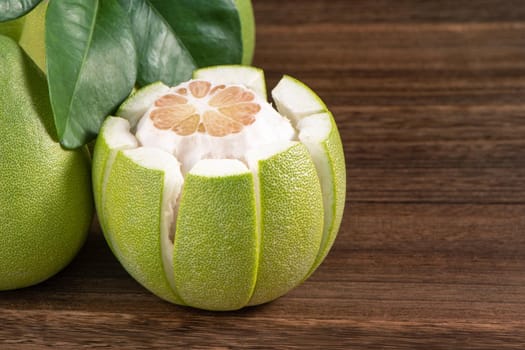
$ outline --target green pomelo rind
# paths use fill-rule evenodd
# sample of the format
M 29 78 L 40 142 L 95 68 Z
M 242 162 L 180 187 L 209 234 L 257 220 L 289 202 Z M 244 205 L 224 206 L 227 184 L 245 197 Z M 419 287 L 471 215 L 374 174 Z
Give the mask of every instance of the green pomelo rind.
M 325 217 L 322 242 L 318 255 L 307 278 L 316 270 L 326 257 L 336 239 L 343 215 L 346 193 L 346 173 L 345 162 L 342 143 L 334 118 L 330 112 L 323 113 L 329 121 L 330 125 L 330 131 L 327 137 L 323 141 L 313 144 L 307 142 L 303 142 L 313 156 L 315 152 L 311 148 L 317 148 L 325 155 L 320 157 L 312 157 L 319 175 L 322 187 Z M 327 174 L 326 177 L 320 175 Z
M 256 209 L 253 176 L 247 169 L 247 173 L 218 177 L 211 177 L 195 175 L 190 172 L 186 177 L 181 197 L 177 221 L 173 255 L 175 284 L 179 295 L 187 305 L 208 310 L 233 310 L 241 308 L 247 304 L 252 294 L 255 282 L 257 268 L 259 239 L 256 220 Z
M 127 119 L 130 123 L 131 127 L 134 128 L 140 119 L 154 102 L 157 99 L 169 92 L 170 88 L 162 82 L 156 82 L 145 86 L 135 91 L 121 104 L 116 113 L 117 116 Z
M 255 92 L 266 101 L 267 100 L 266 85 L 264 73 L 262 69 L 250 66 L 232 65 L 222 65 L 218 66 L 214 66 L 198 69 L 193 72 L 193 79 L 199 79 L 208 80 L 218 84 L 238 84 L 246 86 Z
M 166 173 L 162 170 L 146 168 L 126 155 L 126 151 L 118 151 L 110 170 L 105 189 L 102 214 L 106 228 L 104 232 L 106 238 L 111 244 L 113 251 L 125 269 L 141 284 L 153 293 L 163 299 L 178 304 L 184 304 L 172 288 L 166 276 L 162 257 L 161 232 L 163 209 L 162 207 Z
M 16 289 L 36 284 L 52 276 L 68 264 L 83 245 L 92 220 L 93 206 L 91 187 L 89 154 L 85 148 L 72 151 L 63 150 L 57 140 L 45 77 L 12 39 L 0 35 L 0 122 L 1 136 L 0 141 L 0 155 L 1 159 L 0 176 L 0 230 L 2 237 L 0 248 L 0 290 Z
M 249 65 L 252 63 L 255 47 L 255 20 L 251 0 L 235 0 L 236 7 L 238 11 L 241 25 L 241 30 L 243 50 L 242 63 L 244 65 Z
M 327 113 L 330 120 L 331 129 L 326 138 L 315 145 L 308 145 L 308 148 L 317 147 L 324 150 L 323 155 L 315 155 L 310 151 L 311 155 L 316 158 L 314 162 L 322 185 L 324 202 L 323 206 L 325 211 L 329 208 L 331 215 L 325 215 L 322 244 L 315 262 L 312 266 L 311 270 L 307 277 L 311 275 L 322 262 L 328 253 L 336 238 L 343 215 L 346 195 L 346 170 L 344 152 L 340 136 L 333 116 L 319 96 L 305 84 L 295 78 L 285 75 L 272 91 L 272 95 L 279 112 L 291 120 L 296 126 L 303 119 L 319 113 Z M 320 176 L 320 174 L 325 173 L 325 166 L 329 167 L 330 176 Z M 330 192 L 326 193 L 327 188 Z
M 105 184 L 107 180 L 109 171 L 114 161 L 118 151 L 137 147 L 137 143 L 127 142 L 124 140 L 110 140 L 112 132 L 119 123 L 128 123 L 125 119 L 113 117 L 108 117 L 103 124 L 100 131 L 99 136 L 96 141 L 93 155 L 92 176 L 92 184 L 94 195 L 96 210 L 102 231 L 106 232 L 105 216 L 103 210 L 103 205 Z M 111 242 L 107 240 L 109 247 L 113 249 Z M 129 131 L 129 124 L 127 124 L 127 131 Z
M 261 304 L 275 299 L 283 295 L 302 282 L 312 266 L 319 251 L 323 229 L 323 208 L 321 188 L 315 167 L 305 146 L 300 143 L 294 143 L 289 148 L 266 159 L 257 160 L 256 176 L 258 183 L 259 195 L 261 244 L 259 265 L 256 286 L 249 305 Z

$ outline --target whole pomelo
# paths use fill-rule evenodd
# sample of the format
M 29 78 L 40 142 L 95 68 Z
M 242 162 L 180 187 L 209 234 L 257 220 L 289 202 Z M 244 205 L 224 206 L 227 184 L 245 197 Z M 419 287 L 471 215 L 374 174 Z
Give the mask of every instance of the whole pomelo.
M 8 37 L 0 36 L 0 123 L 0 211 L 0 290 L 16 289 L 36 284 L 52 276 L 68 264 L 80 249 L 84 241 L 92 219 L 93 205 L 90 182 L 90 160 L 86 149 L 64 150 L 57 141 L 45 77 L 15 42 Z

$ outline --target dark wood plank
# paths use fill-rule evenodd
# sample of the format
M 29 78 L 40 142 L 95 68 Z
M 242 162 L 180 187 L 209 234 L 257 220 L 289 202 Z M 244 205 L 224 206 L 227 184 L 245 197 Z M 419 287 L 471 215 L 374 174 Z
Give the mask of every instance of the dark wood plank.
M 525 6 L 522 0 L 431 1 L 301 0 L 256 0 L 257 48 L 254 64 L 266 70 L 269 87 L 273 87 L 283 73 L 293 75 L 309 84 L 331 106 L 341 131 L 347 162 L 347 204 L 340 234 L 328 258 L 309 280 L 285 296 L 269 304 L 233 312 L 215 313 L 170 305 L 151 295 L 126 274 L 108 249 L 96 223 L 82 252 L 64 271 L 34 288 L 0 293 L 0 345 L 1 349 L 80 348 L 110 348 L 141 349 L 173 347 L 213 348 L 428 349 L 525 349 L 525 156 Z

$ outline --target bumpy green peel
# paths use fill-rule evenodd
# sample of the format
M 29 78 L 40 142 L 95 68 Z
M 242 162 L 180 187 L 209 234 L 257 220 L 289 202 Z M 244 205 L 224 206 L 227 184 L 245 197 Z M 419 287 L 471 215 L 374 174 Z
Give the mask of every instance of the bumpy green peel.
M 289 118 L 299 130 L 299 140 L 305 144 L 313 158 L 320 180 L 323 191 L 323 197 L 325 218 L 322 242 L 318 255 L 308 276 L 319 266 L 328 253 L 336 238 L 343 215 L 346 193 L 346 171 L 344 155 L 341 139 L 333 117 L 319 96 L 303 83 L 289 76 L 284 76 L 271 93 L 279 112 Z M 317 118 L 321 116 L 323 119 L 319 126 L 328 130 L 321 139 L 317 138 L 301 137 L 302 125 L 308 123 L 310 118 Z
M 20 288 L 34 284 L 44 280 L 57 272 L 70 262 L 83 244 L 91 223 L 93 206 L 90 182 L 90 159 L 85 148 L 73 151 L 63 150 L 57 141 L 45 78 L 29 58 L 12 39 L 0 35 L 0 129 L 2 133 L 0 140 L 0 219 L 0 230 L 2 241 L 0 248 L 0 290 Z
M 268 157 L 261 157 L 256 154 L 249 155 L 249 160 L 258 180 L 260 208 L 261 252 L 256 288 L 249 304 L 254 305 L 270 301 L 284 294 L 303 281 L 315 260 L 321 242 L 323 221 L 322 194 L 314 165 L 305 146 L 299 143 L 290 143 L 284 150 Z
M 163 202 L 165 184 L 165 177 L 173 174 L 166 174 L 166 170 L 148 168 L 136 161 L 129 152 L 136 150 L 119 151 L 111 167 L 104 192 L 103 213 L 106 229 L 105 234 L 115 253 L 126 270 L 138 281 L 156 295 L 166 300 L 183 305 L 182 300 L 175 295 L 166 276 L 162 257 L 161 234 L 164 213 Z M 176 160 L 168 158 L 166 153 L 165 160 L 169 163 Z
M 175 284 L 179 295 L 188 305 L 211 310 L 226 310 L 239 309 L 247 304 L 253 291 L 257 271 L 259 238 L 256 223 L 256 207 L 252 174 L 245 168 L 245 172 L 223 176 L 206 176 L 190 173 L 186 177 L 178 214 L 173 255 Z M 229 160 L 224 160 L 221 166 L 227 173 Z

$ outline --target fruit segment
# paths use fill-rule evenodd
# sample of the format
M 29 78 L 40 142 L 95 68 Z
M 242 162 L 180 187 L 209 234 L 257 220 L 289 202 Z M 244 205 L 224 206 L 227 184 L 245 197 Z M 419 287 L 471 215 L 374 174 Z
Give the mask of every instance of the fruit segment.
M 129 124 L 127 120 L 120 118 L 109 117 L 101 129 L 100 136 L 97 140 L 95 147 L 93 162 L 93 170 L 92 181 L 94 193 L 96 208 L 99 218 L 99 222 L 104 232 L 106 231 L 102 204 L 105 192 L 106 183 L 109 171 L 119 150 L 136 148 L 138 144 L 134 136 L 129 131 Z
M 325 217 L 322 244 L 315 262 L 309 275 L 320 265 L 335 240 L 341 221 L 344 208 L 346 192 L 346 172 L 343 148 L 338 130 L 333 117 L 319 97 L 311 89 L 301 82 L 289 76 L 284 76 L 278 84 L 271 92 L 279 112 L 290 119 L 299 132 L 299 139 L 308 149 L 316 166 L 323 193 L 323 204 Z
M 324 232 L 320 249 L 317 257 L 310 274 L 318 267 L 327 255 L 335 240 L 341 221 L 343 213 L 346 190 L 346 172 L 341 140 L 333 118 L 329 112 L 326 113 L 316 114 L 306 117 L 299 121 L 297 127 L 300 131 L 299 136 L 299 140 L 306 146 L 312 157 L 318 173 L 322 188 L 324 208 Z
M 254 305 L 264 303 L 283 295 L 303 281 L 314 262 L 320 247 L 323 223 L 323 207 L 321 190 L 315 167 L 305 146 L 296 142 L 283 142 L 250 152 L 247 156 L 250 167 L 255 174 L 259 200 L 259 225 L 261 233 L 261 249 L 256 287 L 249 304 Z
M 118 151 L 116 158 L 110 169 L 104 192 L 103 211 L 105 218 L 105 235 L 111 243 L 114 252 L 126 270 L 139 282 L 155 294 L 164 299 L 179 304 L 184 303 L 175 295 L 171 282 L 171 277 L 166 274 L 165 265 L 171 265 L 169 234 L 174 217 L 174 210 L 183 180 L 176 160 L 170 155 L 160 150 L 151 148 L 137 148 L 132 150 Z
M 177 292 L 186 304 L 201 308 L 212 310 L 229 310 L 238 309 L 246 305 L 253 291 L 257 270 L 259 238 L 257 230 L 253 176 L 246 166 L 237 160 L 224 159 L 220 160 L 203 160 L 196 164 L 186 177 L 178 214 L 173 254 L 174 266 L 173 271 Z

